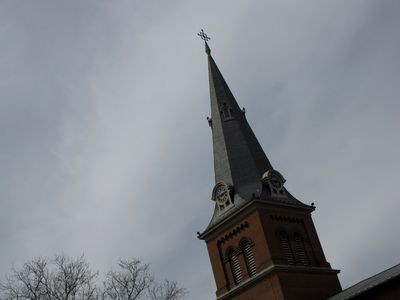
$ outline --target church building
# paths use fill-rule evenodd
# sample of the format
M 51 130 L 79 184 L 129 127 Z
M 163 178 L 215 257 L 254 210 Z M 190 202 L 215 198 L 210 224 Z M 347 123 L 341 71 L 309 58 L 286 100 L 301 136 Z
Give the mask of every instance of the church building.
M 212 132 L 215 182 L 211 195 L 215 207 L 211 220 L 205 230 L 198 234 L 198 238 L 205 241 L 208 251 L 216 286 L 216 300 L 233 299 L 238 300 L 300 299 L 311 300 L 329 299 L 333 300 L 354 299 L 400 299 L 400 264 L 360 282 L 343 291 L 338 279 L 339 270 L 333 269 L 324 254 L 311 215 L 315 208 L 314 204 L 308 205 L 295 198 L 285 187 L 285 178 L 279 171 L 273 168 L 247 121 L 245 110 L 240 108 L 211 55 L 207 35 L 202 31 L 198 34 L 205 42 L 205 48 L 208 59 L 209 83 L 211 106 L 211 117 L 207 119 Z

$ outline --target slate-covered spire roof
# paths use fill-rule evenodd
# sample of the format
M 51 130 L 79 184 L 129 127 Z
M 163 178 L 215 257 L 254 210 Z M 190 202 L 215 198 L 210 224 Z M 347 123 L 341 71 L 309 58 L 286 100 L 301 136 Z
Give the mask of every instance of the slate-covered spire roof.
M 272 167 L 262 148 L 247 121 L 243 110 L 239 106 L 211 55 L 210 47 L 205 42 L 208 59 L 209 81 L 211 105 L 211 123 L 213 139 L 214 168 L 215 172 L 215 182 L 224 182 L 233 186 L 236 193 L 244 200 L 249 200 L 255 195 L 259 196 L 265 193 L 265 187 L 261 180 L 262 175 Z
M 292 205 L 301 206 L 313 210 L 314 208 L 304 204 L 295 198 L 283 187 L 282 195 L 271 194 L 271 190 L 262 179 L 264 174 L 268 171 L 275 172 L 257 139 L 247 121 L 244 111 L 239 106 L 211 55 L 211 50 L 205 40 L 205 47 L 208 58 L 209 82 L 211 106 L 211 119 L 208 120 L 212 130 L 215 180 L 216 187 L 222 182 L 231 188 L 230 193 L 232 193 L 233 207 L 224 211 L 219 211 L 217 203 L 211 220 L 207 228 L 198 238 L 202 238 L 206 233 L 211 231 L 222 221 L 238 212 L 245 205 L 252 201 L 272 201 L 287 205 Z

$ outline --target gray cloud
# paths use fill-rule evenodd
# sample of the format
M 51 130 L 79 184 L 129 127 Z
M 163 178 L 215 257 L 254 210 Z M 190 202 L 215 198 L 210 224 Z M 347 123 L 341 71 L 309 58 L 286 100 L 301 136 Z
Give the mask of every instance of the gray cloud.
M 94 267 L 104 272 L 120 258 L 136 256 L 150 262 L 157 275 L 178 280 L 190 290 L 190 299 L 213 299 L 215 287 L 205 245 L 196 239 L 196 233 L 207 225 L 213 209 L 210 197 L 213 179 L 211 134 L 205 120 L 209 112 L 207 66 L 203 46 L 195 35 L 202 26 L 211 36 L 212 53 L 239 103 L 247 108 L 248 118 L 273 165 L 285 175 L 290 192 L 307 203 L 317 202 L 314 220 L 327 257 L 334 267 L 342 270 L 340 279 L 344 287 L 397 263 L 400 244 L 395 238 L 399 224 L 396 214 L 399 208 L 396 184 L 398 178 L 399 116 L 399 4 L 395 1 L 312 1 L 307 3 L 271 1 L 261 4 L 255 1 L 189 3 L 177 1 L 166 4 L 150 1 L 144 3 L 96 1 L 55 3 L 51 1 L 9 2 L 0 4 L 1 43 L 0 76 L 0 164 L 0 268 L 4 274 L 10 267 L 36 256 L 62 252 L 72 255 L 84 253 Z

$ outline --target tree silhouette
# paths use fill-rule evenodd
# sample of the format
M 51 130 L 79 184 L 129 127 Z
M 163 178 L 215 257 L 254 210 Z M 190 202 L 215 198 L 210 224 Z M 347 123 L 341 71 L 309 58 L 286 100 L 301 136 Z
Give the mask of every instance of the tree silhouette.
M 35 300 L 137 300 L 141 299 L 162 300 L 181 300 L 187 293 L 186 289 L 178 286 L 177 282 L 168 280 L 158 283 L 151 272 L 148 264 L 142 263 L 139 259 L 125 260 L 119 260 L 118 269 L 108 271 L 101 287 L 97 284 L 98 272 L 93 272 L 83 256 L 75 259 L 62 255 L 57 255 L 52 261 L 41 257 L 24 263 L 20 269 L 12 268 L 11 272 L 0 285 L 0 300 L 20 300 L 24 299 Z

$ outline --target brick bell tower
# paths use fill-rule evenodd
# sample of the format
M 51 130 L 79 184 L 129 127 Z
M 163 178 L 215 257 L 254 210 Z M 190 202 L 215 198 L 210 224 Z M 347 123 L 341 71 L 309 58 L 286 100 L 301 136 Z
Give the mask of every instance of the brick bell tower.
M 206 242 L 217 288 L 216 294 L 217 300 L 228 299 L 248 300 L 267 299 L 326 299 L 342 290 L 337 277 L 338 270 L 332 269 L 325 257 L 310 214 L 316 208 L 299 201 L 286 190 L 284 177 L 272 167 L 268 159 L 247 122 L 244 109 L 241 110 L 211 55 L 211 51 L 207 43 L 207 36 L 202 32 L 208 58 L 209 81 L 211 105 L 211 118 L 207 119 L 212 130 L 215 178 L 215 185 L 210 196 L 215 203 L 215 209 L 209 225 L 203 232 L 198 234 L 198 238 Z

